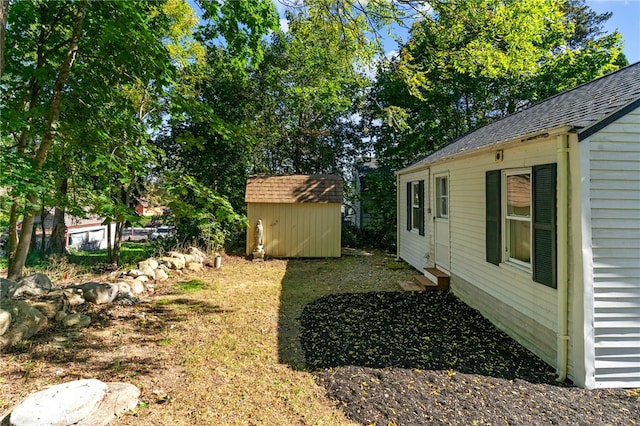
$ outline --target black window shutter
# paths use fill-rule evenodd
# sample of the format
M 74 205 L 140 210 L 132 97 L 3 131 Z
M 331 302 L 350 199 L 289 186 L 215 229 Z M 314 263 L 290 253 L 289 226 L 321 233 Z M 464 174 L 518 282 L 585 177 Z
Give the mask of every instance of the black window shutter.
M 412 182 L 407 182 L 406 185 L 406 210 L 407 208 L 406 214 L 407 212 L 406 219 L 406 228 L 409 232 L 412 228 Z
M 533 189 L 532 199 L 533 203 L 532 226 L 532 258 L 533 280 L 553 288 L 557 288 L 557 256 L 556 233 L 556 163 L 533 167 L 532 185 Z
M 486 261 L 498 266 L 502 259 L 501 244 L 501 170 L 486 171 L 485 191 L 486 190 L 485 198 L 486 202 Z
M 424 220 L 425 216 L 424 206 L 425 202 L 424 198 L 424 180 L 420 180 L 418 183 L 419 199 L 419 216 L 420 214 L 419 223 L 419 235 L 424 236 L 425 232 Z

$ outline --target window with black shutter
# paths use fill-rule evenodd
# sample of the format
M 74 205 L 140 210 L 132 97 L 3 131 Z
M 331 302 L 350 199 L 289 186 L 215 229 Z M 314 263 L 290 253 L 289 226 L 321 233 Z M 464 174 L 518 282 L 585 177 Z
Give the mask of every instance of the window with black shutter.
M 485 188 L 486 236 L 486 262 L 498 265 L 503 262 L 531 272 L 534 281 L 556 289 L 557 256 L 556 251 L 556 164 L 546 164 L 524 169 L 496 170 L 486 172 Z
M 533 260 L 532 265 L 534 281 L 538 282 L 553 288 L 557 288 L 557 277 L 556 214 L 556 163 L 532 167 L 533 183 L 533 217 L 532 242 Z
M 502 261 L 501 240 L 501 170 L 486 171 L 485 191 L 486 231 L 486 258 L 487 262 L 497 265 Z

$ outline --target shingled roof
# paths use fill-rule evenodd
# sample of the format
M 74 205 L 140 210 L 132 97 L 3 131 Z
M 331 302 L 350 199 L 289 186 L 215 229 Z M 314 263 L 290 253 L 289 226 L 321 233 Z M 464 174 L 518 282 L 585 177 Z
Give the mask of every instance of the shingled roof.
M 465 152 L 470 152 L 499 142 L 524 138 L 565 125 L 578 134 L 578 139 L 582 140 L 634 109 L 640 107 L 640 62 L 556 95 L 519 112 L 507 116 L 464 135 L 419 161 L 408 167 L 409 168 L 430 163 Z
M 343 184 L 340 176 L 331 174 L 322 175 L 299 175 L 277 176 L 252 176 L 247 180 L 245 198 L 245 202 L 250 203 L 343 203 Z

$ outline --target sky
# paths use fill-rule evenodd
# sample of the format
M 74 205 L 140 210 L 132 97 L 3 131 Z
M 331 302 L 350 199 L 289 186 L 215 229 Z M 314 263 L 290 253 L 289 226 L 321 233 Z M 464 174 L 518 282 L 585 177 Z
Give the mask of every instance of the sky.
M 613 12 L 612 17 L 604 24 L 603 28 L 606 33 L 611 33 L 617 29 L 621 34 L 624 42 L 623 52 L 631 65 L 632 64 L 640 61 L 640 0 L 588 0 L 584 3 L 594 11 L 600 14 L 608 12 Z M 385 50 L 389 53 L 398 49 L 397 44 L 391 40 L 385 40 Z M 406 41 L 406 31 L 400 31 L 400 32 Z
M 613 12 L 613 16 L 605 23 L 604 28 L 607 32 L 612 32 L 617 29 L 622 34 L 624 43 L 624 52 L 630 64 L 632 64 L 640 61 L 640 0 L 587 0 L 586 3 L 591 9 L 598 13 Z

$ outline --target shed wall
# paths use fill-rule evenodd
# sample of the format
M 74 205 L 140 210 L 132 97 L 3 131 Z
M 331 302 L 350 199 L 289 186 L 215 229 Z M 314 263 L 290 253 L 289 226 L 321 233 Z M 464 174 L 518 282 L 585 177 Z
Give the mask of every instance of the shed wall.
M 249 203 L 247 207 L 247 216 L 249 223 L 249 227 L 247 231 L 247 241 L 246 252 L 248 256 L 254 251 L 254 234 L 257 221 L 262 219 L 263 227 L 264 249 L 267 256 L 276 257 L 341 257 L 341 205 L 337 203 Z
M 586 313 L 586 327 L 594 326 L 592 334 L 585 349 L 588 366 L 587 387 L 640 387 L 640 109 L 635 110 L 580 143 L 584 158 L 588 165 L 589 179 L 584 180 L 583 197 L 590 219 L 587 223 L 590 239 L 585 242 L 585 253 L 591 252 L 591 260 L 585 269 L 585 284 L 587 288 L 585 306 L 592 309 Z

